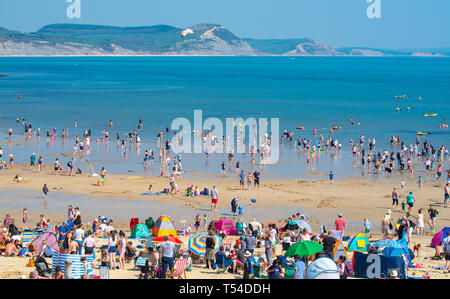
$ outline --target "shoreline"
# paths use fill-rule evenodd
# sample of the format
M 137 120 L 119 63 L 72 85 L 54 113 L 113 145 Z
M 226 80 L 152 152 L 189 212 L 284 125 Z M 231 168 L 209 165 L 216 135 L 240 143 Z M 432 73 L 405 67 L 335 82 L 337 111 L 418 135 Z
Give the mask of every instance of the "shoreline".
M 95 217 L 103 213 L 102 209 L 123 213 L 123 219 L 129 219 L 138 212 L 153 217 L 159 217 L 154 213 L 174 214 L 185 217 L 189 224 L 196 213 L 208 215 L 209 219 L 222 217 L 233 218 L 230 212 L 230 201 L 237 196 L 244 207 L 244 222 L 254 218 L 281 222 L 288 217 L 298 212 L 303 212 L 311 217 L 313 229 L 318 230 L 321 225 L 332 226 L 338 213 L 342 212 L 349 225 L 349 231 L 361 232 L 363 218 L 369 218 L 376 232 L 382 217 L 387 209 L 392 209 L 391 192 L 393 187 L 400 189 L 400 178 L 372 180 L 365 178 L 343 178 L 330 184 L 329 180 L 266 180 L 262 177 L 260 189 L 240 190 L 238 178 L 216 179 L 181 178 L 176 180 L 180 193 L 175 195 L 144 196 L 140 194 L 148 191 L 148 185 L 153 184 L 152 192 L 159 192 L 169 187 L 169 178 L 126 174 L 107 174 L 105 185 L 96 187 L 97 179 L 84 174 L 72 176 L 62 175 L 55 175 L 50 166 L 44 167 L 41 173 L 27 166 L 17 165 L 15 169 L 0 170 L 0 181 L 3 191 L 13 193 L 33 192 L 30 196 L 24 195 L 20 198 L 42 198 L 42 185 L 47 184 L 50 191 L 48 197 L 59 204 L 69 205 L 72 198 L 86 205 L 83 214 Z M 450 209 L 442 208 L 444 181 L 424 179 L 424 184 L 419 192 L 416 178 L 406 178 L 405 190 L 400 192 L 400 203 L 409 191 L 414 192 L 417 200 L 414 213 L 420 208 L 427 210 L 430 204 L 436 205 L 439 211 L 438 226 L 450 226 Z M 183 191 L 190 185 L 211 189 L 214 184 L 219 191 L 218 213 L 212 218 L 210 212 L 210 196 L 186 197 Z M 46 213 L 57 215 L 65 212 L 50 206 L 46 208 Z M 404 215 L 400 208 L 392 212 L 394 219 Z M 12 178 L 18 173 L 23 177 L 22 183 L 15 183 Z M 256 204 L 251 208 L 251 198 L 257 199 Z M 14 214 L 20 219 L 21 208 Z M 16 199 L 12 195 L 11 200 Z M 4 207 L 0 211 L 5 212 Z

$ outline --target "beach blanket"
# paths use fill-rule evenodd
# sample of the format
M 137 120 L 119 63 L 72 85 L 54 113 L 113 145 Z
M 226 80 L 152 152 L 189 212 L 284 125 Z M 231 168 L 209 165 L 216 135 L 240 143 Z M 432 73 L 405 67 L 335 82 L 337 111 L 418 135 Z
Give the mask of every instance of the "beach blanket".
M 23 245 L 24 245 L 28 246 L 32 241 L 40 235 L 42 234 L 42 232 L 26 231 L 25 230 L 22 234 L 22 239 Z
M 141 193 L 142 196 L 149 195 L 156 196 L 157 195 L 161 195 L 161 192 L 155 192 L 151 193 L 145 192 L 146 193 Z

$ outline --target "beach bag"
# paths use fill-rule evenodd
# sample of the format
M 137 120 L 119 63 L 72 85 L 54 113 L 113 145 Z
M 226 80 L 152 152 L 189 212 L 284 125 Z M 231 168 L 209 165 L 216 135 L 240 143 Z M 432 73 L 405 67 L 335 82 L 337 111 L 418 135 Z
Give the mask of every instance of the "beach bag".
M 28 267 L 34 267 L 35 265 L 33 258 L 30 258 L 27 264 Z

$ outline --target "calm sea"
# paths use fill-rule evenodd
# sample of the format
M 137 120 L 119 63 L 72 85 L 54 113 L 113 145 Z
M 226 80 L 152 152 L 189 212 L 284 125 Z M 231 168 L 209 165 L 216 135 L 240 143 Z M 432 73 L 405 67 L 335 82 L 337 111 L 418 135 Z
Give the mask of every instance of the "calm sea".
M 337 155 L 323 153 L 313 169 L 308 169 L 305 157 L 294 150 L 294 146 L 285 142 L 279 162 L 266 168 L 262 177 L 285 178 L 307 178 L 326 175 L 332 169 L 338 176 L 361 175 L 360 161 L 352 161 L 349 143 L 350 137 L 357 141 L 362 133 L 366 138 L 375 137 L 377 150 L 391 149 L 388 141 L 391 135 L 398 135 L 409 144 L 414 142 L 418 131 L 432 132 L 425 137 L 435 146 L 449 146 L 450 130 L 437 128 L 440 123 L 447 123 L 450 110 L 450 58 L 395 57 L 391 58 L 299 57 L 92 57 L 84 58 L 65 58 L 0 58 L 0 73 L 9 76 L 0 78 L 0 140 L 5 154 L 12 152 L 16 158 L 16 163 L 27 163 L 31 152 L 44 156 L 44 163 L 52 163 L 58 154 L 72 152 L 75 136 L 81 136 L 83 129 L 92 129 L 94 137 L 101 137 L 103 130 L 108 129 L 110 134 L 109 145 L 93 143 L 88 158 L 97 170 L 104 165 L 112 173 L 133 173 L 157 175 L 159 171 L 157 162 L 154 169 L 145 169 L 142 164 L 144 150 L 151 147 L 156 150 L 156 134 L 171 125 L 172 120 L 178 117 L 193 118 L 194 109 L 203 109 L 203 118 L 218 117 L 224 121 L 228 117 L 280 118 L 280 130 L 288 129 L 295 133 L 294 142 L 298 136 L 314 139 L 312 131 L 315 127 L 326 139 L 332 126 L 343 127 L 333 134 L 343 146 L 342 153 Z M 186 175 L 219 174 L 221 161 L 228 161 L 225 154 L 211 155 L 208 161 L 201 155 L 185 154 L 182 159 Z M 133 147 L 124 158 L 115 142 L 116 131 L 122 136 L 137 127 L 139 117 L 143 119 L 144 126 L 140 133 L 142 144 L 139 152 Z M 30 120 L 34 129 L 40 128 L 42 137 L 19 145 L 8 144 L 7 129 L 13 127 L 15 141 L 23 141 L 23 126 L 16 127 L 16 117 Z M 60 139 L 48 140 L 44 134 L 55 127 L 60 134 L 63 128 L 68 128 L 71 139 L 63 145 Z M 234 161 L 240 160 L 244 170 L 252 170 L 248 155 L 237 155 Z M 88 170 L 84 159 L 77 158 L 75 166 Z M 407 94 L 409 99 L 397 100 L 393 96 Z M 436 117 L 424 117 L 423 113 L 438 113 Z M 350 116 L 361 126 L 349 124 Z M 114 121 L 113 129 L 108 128 L 109 119 Z M 294 130 L 298 126 L 306 127 L 304 131 Z M 63 163 L 71 158 L 59 156 Z M 78 120 L 78 128 L 74 128 L 74 120 Z

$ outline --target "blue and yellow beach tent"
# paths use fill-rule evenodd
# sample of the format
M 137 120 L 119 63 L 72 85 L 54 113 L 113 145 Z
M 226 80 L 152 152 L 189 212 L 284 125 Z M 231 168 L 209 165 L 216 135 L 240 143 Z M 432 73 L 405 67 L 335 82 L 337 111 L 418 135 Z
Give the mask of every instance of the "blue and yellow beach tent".
M 152 230 L 152 235 L 156 237 L 168 235 L 172 235 L 173 237 L 177 237 L 177 232 L 173 223 L 171 219 L 167 216 L 160 216 L 157 220 Z
M 355 235 L 348 245 L 347 250 L 349 252 L 357 251 L 366 252 L 368 251 L 370 247 L 370 243 L 366 236 L 364 234 L 360 233 L 356 235 Z
M 145 238 L 149 237 L 149 232 L 148 227 L 144 224 L 137 224 L 133 226 L 133 229 L 132 229 L 130 238 Z

